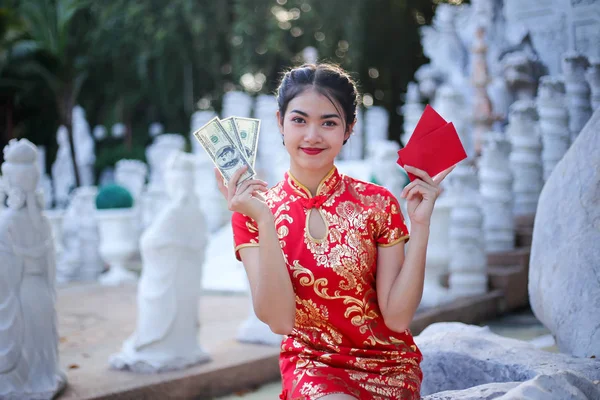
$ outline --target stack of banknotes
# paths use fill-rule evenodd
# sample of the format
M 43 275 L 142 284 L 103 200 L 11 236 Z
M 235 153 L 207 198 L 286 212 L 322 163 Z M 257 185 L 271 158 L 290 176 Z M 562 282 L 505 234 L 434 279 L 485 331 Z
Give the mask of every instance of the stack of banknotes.
M 238 180 L 238 184 L 255 177 L 255 163 L 260 127 L 260 119 L 237 117 L 233 116 L 225 119 L 214 118 L 193 133 L 194 137 L 198 140 L 222 175 L 226 184 L 230 181 L 232 176 L 236 171 L 245 166 L 249 167 Z

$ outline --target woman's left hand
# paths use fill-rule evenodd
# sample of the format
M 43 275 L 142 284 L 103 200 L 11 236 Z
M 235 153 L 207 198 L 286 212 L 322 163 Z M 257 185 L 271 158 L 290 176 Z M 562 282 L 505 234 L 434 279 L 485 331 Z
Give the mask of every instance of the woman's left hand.
M 405 187 L 400 196 L 407 199 L 407 211 L 412 225 L 416 224 L 429 226 L 429 225 L 435 202 L 441 191 L 440 184 L 444 179 L 454 168 L 454 166 L 442 171 L 433 178 L 430 177 L 426 171 L 410 166 L 405 166 L 404 169 L 421 179 L 416 179 Z

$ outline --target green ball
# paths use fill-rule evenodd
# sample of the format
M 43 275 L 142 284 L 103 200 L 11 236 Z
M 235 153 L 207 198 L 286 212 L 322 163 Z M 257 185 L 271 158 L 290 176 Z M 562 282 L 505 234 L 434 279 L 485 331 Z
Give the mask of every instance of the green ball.
M 108 184 L 100 188 L 96 197 L 96 208 L 100 210 L 103 209 L 111 209 L 132 208 L 134 201 L 132 195 L 125 187 L 115 184 Z

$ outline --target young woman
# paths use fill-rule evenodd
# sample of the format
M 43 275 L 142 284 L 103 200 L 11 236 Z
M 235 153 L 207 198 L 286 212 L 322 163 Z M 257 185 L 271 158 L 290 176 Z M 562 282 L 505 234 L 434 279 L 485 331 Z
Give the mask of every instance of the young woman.
M 405 243 L 409 237 L 397 199 L 386 188 L 339 174 L 334 165 L 334 160 L 349 137 L 355 124 L 357 93 L 355 85 L 346 72 L 335 65 L 302 65 L 285 73 L 278 90 L 278 121 L 284 144 L 290 155 L 290 167 L 283 180 L 270 189 L 261 180 L 249 180 L 236 185 L 243 170 L 238 171 L 226 188 L 217 170 L 219 188 L 234 213 L 232 218 L 236 257 L 243 262 L 248 276 L 256 315 L 276 333 L 286 335 L 282 343 L 280 361 L 283 384 L 282 399 L 340 400 L 349 399 L 418 399 L 422 375 L 419 365 L 422 357 L 408 329 L 422 295 L 426 252 L 430 219 L 441 181 L 451 170 L 445 171 L 433 179 L 419 169 L 407 167 L 408 171 L 420 178 L 407 185 L 401 196 L 407 198 L 407 208 L 411 223 L 411 240 L 405 256 Z

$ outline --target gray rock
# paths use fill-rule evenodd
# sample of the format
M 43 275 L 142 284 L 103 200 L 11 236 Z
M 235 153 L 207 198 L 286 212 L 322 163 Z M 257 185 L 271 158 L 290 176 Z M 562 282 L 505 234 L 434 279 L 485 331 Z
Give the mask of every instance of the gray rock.
M 572 372 L 563 372 L 547 375 L 540 375 L 530 380 L 521 383 L 515 382 L 486 384 L 463 390 L 441 392 L 424 397 L 423 400 L 493 400 L 593 400 L 600 399 L 600 385 Z
M 467 389 L 461 390 L 448 390 L 422 397 L 422 400 L 488 400 L 497 399 L 505 394 L 510 390 L 520 385 L 520 382 L 507 382 L 503 383 L 493 383 L 481 385 Z
M 600 110 L 596 110 L 594 114 L 548 179 L 541 193 L 535 219 L 529 273 L 529 297 L 534 314 L 555 336 L 560 351 L 579 357 L 600 357 L 600 136 Z
M 596 360 L 576 358 L 565 354 L 553 353 L 536 349 L 529 343 L 496 335 L 486 327 L 472 326 L 456 322 L 434 324 L 425 329 L 415 340 L 424 356 L 421 366 L 424 376 L 420 393 L 425 396 L 443 391 L 468 389 L 476 386 L 493 383 L 525 382 L 541 375 L 551 375 L 561 371 L 571 372 L 592 382 L 600 379 L 600 362 Z

